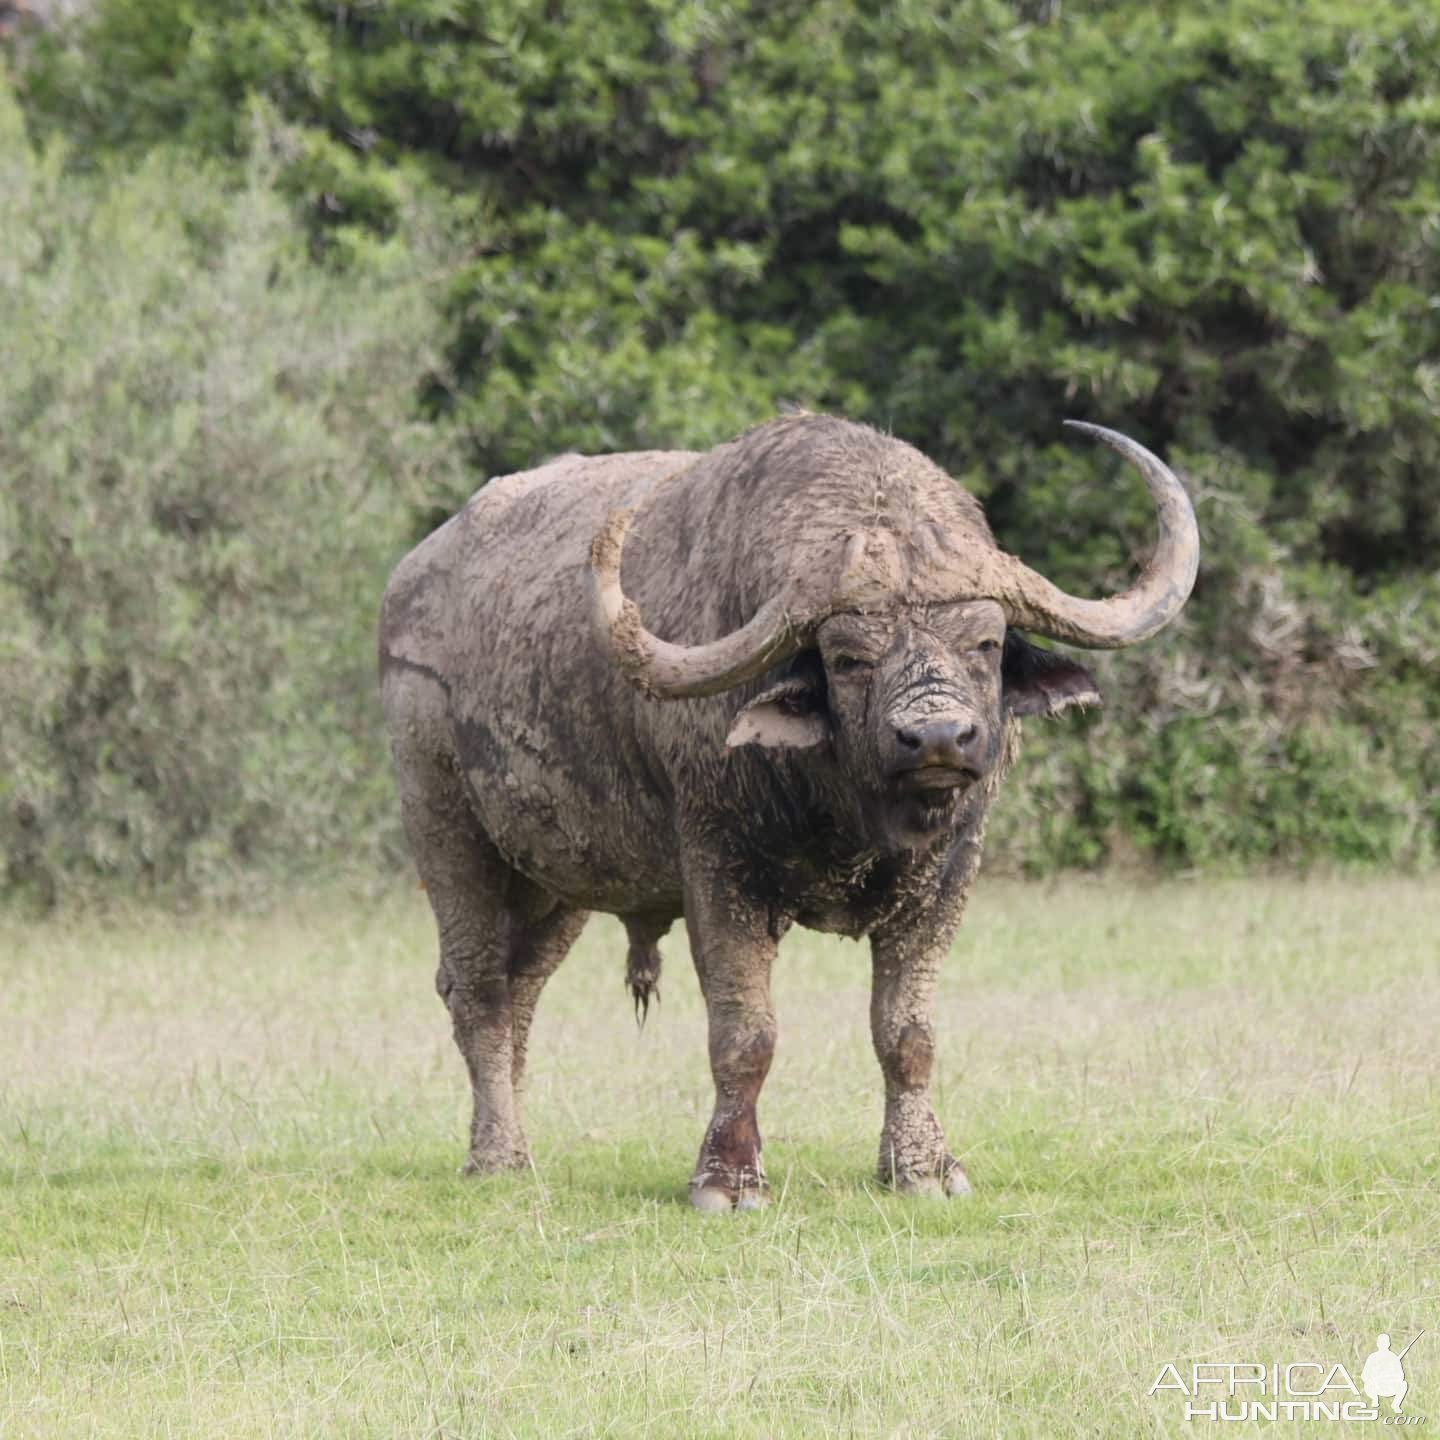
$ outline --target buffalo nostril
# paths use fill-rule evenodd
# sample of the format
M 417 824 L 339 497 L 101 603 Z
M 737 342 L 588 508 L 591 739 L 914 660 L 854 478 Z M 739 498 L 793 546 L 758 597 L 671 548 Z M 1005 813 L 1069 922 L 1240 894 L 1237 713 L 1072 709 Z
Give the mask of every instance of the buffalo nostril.
M 895 730 L 896 740 L 901 752 L 914 756 L 916 764 L 960 767 L 963 763 L 965 752 L 978 739 L 978 724 L 953 720 L 943 720 L 909 727 L 897 726 Z

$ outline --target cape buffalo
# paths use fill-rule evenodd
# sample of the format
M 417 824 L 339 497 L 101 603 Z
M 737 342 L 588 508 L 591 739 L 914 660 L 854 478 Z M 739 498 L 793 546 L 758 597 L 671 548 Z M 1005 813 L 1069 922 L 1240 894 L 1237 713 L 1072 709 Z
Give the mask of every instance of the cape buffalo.
M 707 1008 L 715 1107 L 689 1188 L 698 1209 L 753 1208 L 766 1194 L 755 1105 L 777 1041 L 769 978 L 778 942 L 792 924 L 869 939 L 873 971 L 870 1022 L 886 1093 L 879 1174 L 899 1189 L 957 1196 L 970 1188 L 930 1104 L 931 994 L 978 867 L 987 812 L 1017 747 L 1020 718 L 1099 702 L 1092 677 L 1074 660 L 1028 643 L 1021 630 L 1087 648 L 1122 647 L 1151 637 L 1181 611 L 1197 574 L 1198 538 L 1192 507 L 1175 475 L 1136 442 L 1093 425 L 1078 426 L 1122 453 L 1142 474 L 1159 516 L 1158 548 L 1132 589 L 1103 601 L 1072 597 L 996 546 L 978 502 L 918 450 L 864 425 L 802 413 L 773 420 L 705 453 L 659 451 L 559 459 L 492 482 L 398 565 L 385 594 L 380 642 L 382 689 L 407 834 L 439 927 L 438 985 L 469 1071 L 474 1107 L 466 1171 L 487 1172 L 529 1161 L 517 1104 L 536 999 L 594 909 L 620 916 L 629 934 L 628 978 L 643 1006 L 659 973 L 658 941 L 682 914 Z

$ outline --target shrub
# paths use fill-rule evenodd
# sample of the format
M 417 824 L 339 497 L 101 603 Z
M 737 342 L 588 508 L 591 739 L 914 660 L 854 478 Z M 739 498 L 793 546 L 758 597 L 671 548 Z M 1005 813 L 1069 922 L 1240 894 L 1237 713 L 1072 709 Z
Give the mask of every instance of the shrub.
M 1429 493 L 1440 464 L 1440 246 L 1440 15 L 1402 0 L 1201 0 L 1185 6 L 1109 0 L 1081 7 L 1013 0 L 876 7 L 835 0 L 800 5 L 424 0 L 360 8 L 310 0 L 99 0 L 93 21 L 35 42 L 24 82 L 35 123 L 99 154 L 139 152 L 178 135 L 203 156 L 242 154 L 248 100 L 261 97 L 297 129 L 280 181 L 320 252 L 347 254 L 358 236 L 395 236 L 410 189 L 423 183 L 471 233 L 470 255 L 445 295 L 446 380 L 425 401 L 463 427 L 471 468 L 435 482 L 411 523 L 419 530 L 486 478 L 562 450 L 709 444 L 792 400 L 874 421 L 919 444 L 983 497 L 1000 539 L 1068 588 L 1098 592 L 1122 584 L 1149 540 L 1145 499 L 1109 458 L 1058 440 L 1067 414 L 1125 428 L 1185 470 L 1204 530 L 1201 583 L 1183 622 L 1151 648 L 1099 661 L 1110 708 L 1086 726 L 1033 727 L 1020 785 L 992 837 L 999 853 L 1037 869 L 1138 851 L 1176 865 L 1341 858 L 1422 862 L 1440 845 L 1440 708 L 1432 631 L 1440 606 L 1440 512 Z
M 56 146 L 39 153 L 28 141 L 9 92 L 0 90 L 0 332 L 8 338 L 0 410 L 0 833 L 8 884 L 46 900 L 102 881 L 128 888 L 215 891 L 353 855 L 373 863 L 392 805 L 373 697 L 373 617 L 386 570 L 408 534 L 407 496 L 433 484 L 452 459 L 433 428 L 415 418 L 414 398 L 436 328 L 419 245 L 376 246 L 344 276 L 309 261 L 303 232 L 272 187 L 272 162 L 259 153 L 239 175 L 162 148 L 131 167 L 87 180 L 68 176 Z

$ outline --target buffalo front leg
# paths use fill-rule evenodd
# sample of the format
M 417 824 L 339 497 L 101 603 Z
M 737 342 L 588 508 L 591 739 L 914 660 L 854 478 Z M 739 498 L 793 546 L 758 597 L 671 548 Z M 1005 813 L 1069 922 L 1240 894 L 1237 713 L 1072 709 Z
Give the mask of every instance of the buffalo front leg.
M 688 1189 L 692 1203 L 702 1211 L 758 1208 L 766 1200 L 768 1188 L 763 1168 L 756 1105 L 773 1057 L 777 1031 L 770 995 L 770 975 L 777 943 L 769 932 L 768 914 L 729 889 L 720 877 L 719 867 L 695 866 L 686 879 L 686 920 L 691 948 L 707 1009 L 710 1065 L 715 1088 L 715 1106 Z
M 876 937 L 872 942 L 873 973 L 870 1017 L 872 1039 L 884 1078 L 885 1116 L 880 1144 L 878 1168 L 881 1181 L 903 1192 L 955 1196 L 969 1193 L 970 1187 L 962 1166 L 949 1152 L 929 1095 L 935 1033 L 931 1019 L 932 998 L 944 948 L 916 948 Z

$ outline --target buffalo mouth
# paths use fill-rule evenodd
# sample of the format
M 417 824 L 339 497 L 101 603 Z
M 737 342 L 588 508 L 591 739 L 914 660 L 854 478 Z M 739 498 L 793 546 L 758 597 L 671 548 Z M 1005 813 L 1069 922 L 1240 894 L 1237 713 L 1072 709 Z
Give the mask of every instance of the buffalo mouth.
M 962 799 L 980 776 L 971 769 L 959 767 L 927 765 L 893 772 L 890 777 L 890 798 L 886 823 L 893 838 L 904 848 L 929 845 L 951 830 L 960 811 Z
M 902 795 L 941 800 L 951 792 L 968 787 L 979 778 L 974 771 L 967 768 L 930 765 L 898 772 L 893 779 Z

